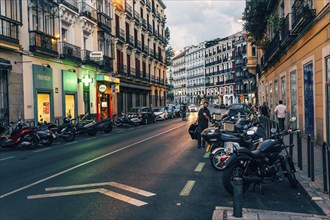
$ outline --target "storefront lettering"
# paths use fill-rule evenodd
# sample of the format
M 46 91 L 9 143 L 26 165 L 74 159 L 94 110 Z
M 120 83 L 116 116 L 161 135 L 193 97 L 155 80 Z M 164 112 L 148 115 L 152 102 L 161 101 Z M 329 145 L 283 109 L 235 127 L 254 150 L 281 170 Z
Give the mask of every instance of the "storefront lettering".
M 51 77 L 50 76 L 42 75 L 37 75 L 37 79 L 40 80 L 47 81 L 51 81 Z

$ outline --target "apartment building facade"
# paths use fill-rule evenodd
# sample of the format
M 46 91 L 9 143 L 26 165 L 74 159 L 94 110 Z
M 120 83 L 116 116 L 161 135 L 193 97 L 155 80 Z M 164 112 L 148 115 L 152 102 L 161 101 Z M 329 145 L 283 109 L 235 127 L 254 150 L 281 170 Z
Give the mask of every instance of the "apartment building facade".
M 186 88 L 187 86 L 187 103 L 200 103 L 201 99 L 204 97 L 205 93 L 205 42 L 203 42 L 197 45 L 193 46 L 191 46 L 186 48 L 185 60 L 187 79 Z
M 186 52 L 185 50 L 178 54 L 172 59 L 173 71 L 173 77 L 174 95 L 174 99 L 175 103 L 187 103 L 187 77 L 186 66 L 185 64 L 186 60 L 185 56 Z
M 1 86 L 0 97 L 1 121 L 15 121 L 20 113 L 24 119 L 34 121 L 55 121 L 66 116 L 75 117 L 87 113 L 94 114 L 97 119 L 107 118 L 133 105 L 152 104 L 156 105 L 165 102 L 164 90 L 165 86 L 161 81 L 166 75 L 164 60 L 164 42 L 163 33 L 158 35 L 163 29 L 156 25 L 158 32 L 152 32 L 152 42 L 158 50 L 144 57 L 141 50 L 149 51 L 139 39 L 143 38 L 141 33 L 145 23 L 144 17 L 135 13 L 135 20 L 129 20 L 133 29 L 133 21 L 142 36 L 133 38 L 133 45 L 131 36 L 128 31 L 129 42 L 119 43 L 116 33 L 118 24 L 115 18 L 118 13 L 122 16 L 126 16 L 127 10 L 118 10 L 118 2 L 123 5 L 129 1 L 87 0 L 82 1 L 74 0 L 30 0 L 26 1 L 16 0 L 3 0 L 1 4 L 1 12 L 0 55 Z M 137 67 L 133 74 L 122 76 L 118 67 L 122 62 L 123 55 L 117 56 L 120 45 L 133 54 L 136 60 L 133 64 Z M 138 90 L 137 94 L 142 94 L 141 90 L 146 90 L 147 97 L 139 99 L 149 101 L 144 103 L 136 97 L 134 102 L 129 99 L 124 99 L 127 89 Z M 158 3 L 149 10 L 153 12 L 152 18 L 160 20 L 164 17 L 164 10 L 161 18 L 160 8 L 165 8 L 164 4 Z M 148 60 L 149 72 L 144 64 L 143 60 Z M 138 3 L 147 5 L 148 1 L 141 1 Z M 127 106 L 127 101 L 131 103 Z M 147 72 L 149 77 L 147 81 Z
M 330 49 L 329 36 L 330 5 L 329 1 L 297 0 L 293 1 L 269 1 L 267 8 L 268 16 L 279 17 L 282 19 L 279 29 L 275 29 L 270 23 L 266 26 L 269 42 L 268 46 L 264 51 L 261 61 L 261 73 L 259 81 L 259 104 L 267 102 L 272 111 L 280 99 L 287 105 L 289 116 L 293 116 L 297 117 L 297 126 L 301 129 L 303 133 L 312 135 L 319 144 L 326 140 L 329 144 L 330 134 L 330 124 L 329 120 L 330 110 Z
M 121 91 L 117 97 L 119 112 L 126 111 L 133 106 L 149 106 L 151 107 L 164 106 L 166 102 L 166 96 L 167 92 L 166 85 L 166 75 L 165 52 L 166 41 L 165 40 L 165 4 L 160 0 L 148 0 L 132 1 L 126 0 L 124 1 L 114 1 L 115 10 L 114 11 L 114 24 L 115 28 L 113 33 L 115 37 L 114 41 L 115 59 L 115 72 L 121 81 L 120 87 Z

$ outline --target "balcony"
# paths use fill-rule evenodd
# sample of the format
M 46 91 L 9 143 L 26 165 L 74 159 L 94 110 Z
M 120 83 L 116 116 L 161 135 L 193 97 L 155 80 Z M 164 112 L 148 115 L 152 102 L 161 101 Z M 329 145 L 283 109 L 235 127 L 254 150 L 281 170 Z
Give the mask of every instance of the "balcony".
M 125 42 L 125 31 L 124 30 L 120 28 L 116 28 L 116 38 L 117 38 L 123 42 Z
M 113 72 L 113 58 L 112 58 L 108 56 L 104 55 L 103 58 L 103 60 L 101 64 L 100 65 L 100 69 L 101 69 L 108 72 Z
M 97 67 L 99 67 L 98 63 L 95 61 L 90 59 L 90 55 L 91 51 L 87 50 L 87 49 L 83 50 L 82 51 L 82 63 L 86 65 L 91 65 Z
M 146 0 L 146 6 L 148 10 L 149 8 L 149 12 L 151 9 L 151 2 L 148 0 Z
M 126 42 L 129 46 L 134 47 L 134 37 L 131 35 L 126 35 Z
M 273 58 L 279 53 L 280 49 L 280 45 L 281 41 L 280 42 L 279 32 L 277 32 L 274 37 L 270 42 L 266 50 L 264 55 L 264 59 L 266 63 L 266 64 L 272 62 Z
M 315 11 L 312 7 L 311 2 L 313 1 L 301 0 L 296 0 L 293 5 L 292 8 L 292 31 L 295 32 L 299 32 L 305 25 L 308 22 L 314 17 L 315 17 Z
M 234 80 L 232 79 L 228 79 L 227 81 L 226 79 L 226 84 L 234 83 Z
M 83 16 L 95 22 L 97 22 L 97 11 L 92 7 L 84 2 L 80 2 L 80 16 Z
M 224 83 L 224 81 L 220 81 L 215 83 L 217 84 L 215 85 L 223 85 Z
M 119 64 L 118 67 L 117 72 L 119 76 L 127 76 L 127 66 L 125 65 Z
M 97 13 L 98 27 L 103 29 L 104 30 L 108 33 L 111 33 L 111 17 L 102 12 L 99 12 Z
M 154 57 L 154 50 L 150 48 L 149 51 L 149 55 L 152 57 Z
M 143 30 L 147 30 L 147 24 L 145 19 L 144 18 L 140 19 L 142 20 L 142 26 Z
M 79 13 L 78 5 L 78 1 L 76 0 L 58 0 L 57 2 L 60 4 L 62 4 L 69 8 L 70 9 L 78 13 Z
M 153 30 L 152 25 L 150 24 L 146 25 L 148 26 L 148 31 L 152 36 Z
M 138 12 L 134 11 L 134 19 L 137 24 L 141 23 L 140 22 L 140 18 L 141 20 L 140 14 Z
M 60 45 L 61 50 L 60 57 L 60 58 L 65 59 L 67 59 L 79 62 L 81 61 L 81 48 L 75 45 L 65 42 L 61 42 Z
M 36 52 L 53 56 L 58 56 L 58 45 L 57 40 L 55 37 L 39 31 L 29 31 L 30 45 L 30 47 L 29 48 L 31 52 Z
M 136 72 L 135 68 L 128 68 L 127 71 L 127 76 L 134 76 L 135 77 L 136 76 Z
M 1 26 L 0 33 L 0 39 L 3 40 L 7 41 L 12 43 L 19 44 L 19 26 L 21 25 L 20 22 L 10 19 L 6 17 L 0 17 L 0 22 Z
M 291 13 L 287 14 L 287 15 L 283 21 L 281 25 L 281 41 L 282 41 L 281 43 L 283 47 L 290 39 L 291 33 L 292 16 L 291 16 L 292 14 Z
M 143 53 L 147 55 L 148 57 L 149 53 L 149 47 L 145 45 L 143 46 L 142 47 Z
M 125 11 L 127 15 L 128 15 L 131 19 L 133 14 L 132 11 L 133 13 L 132 6 L 130 6 L 125 0 Z
M 135 48 L 137 48 L 140 52 L 142 49 L 142 45 L 141 41 L 137 40 L 135 42 Z

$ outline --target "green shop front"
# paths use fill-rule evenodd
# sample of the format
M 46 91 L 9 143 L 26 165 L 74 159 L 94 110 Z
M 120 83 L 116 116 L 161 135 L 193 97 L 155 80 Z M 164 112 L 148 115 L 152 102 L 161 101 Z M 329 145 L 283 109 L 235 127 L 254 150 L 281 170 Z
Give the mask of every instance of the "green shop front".
M 70 71 L 62 70 L 62 84 L 63 88 L 62 91 L 62 96 L 63 110 L 62 108 L 63 113 L 63 117 L 67 117 L 74 118 L 78 116 L 78 112 L 77 107 L 78 106 L 77 99 L 77 73 L 72 71 Z
M 54 107 L 53 84 L 53 73 L 52 69 L 44 66 L 32 64 L 32 68 L 33 72 L 34 104 L 35 108 L 34 109 L 34 116 L 35 122 L 39 121 L 54 122 Z

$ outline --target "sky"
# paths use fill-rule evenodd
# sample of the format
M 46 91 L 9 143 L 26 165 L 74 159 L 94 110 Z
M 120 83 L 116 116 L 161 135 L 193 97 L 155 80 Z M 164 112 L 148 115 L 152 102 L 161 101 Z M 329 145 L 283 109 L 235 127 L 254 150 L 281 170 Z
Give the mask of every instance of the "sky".
M 177 52 L 181 50 L 186 46 L 196 45 L 203 41 L 226 37 L 242 30 L 242 24 L 237 20 L 241 18 L 245 7 L 245 0 L 189 0 L 163 0 L 166 6 L 165 13 L 167 17 L 167 22 L 166 26 L 169 27 L 170 33 L 170 46 Z

